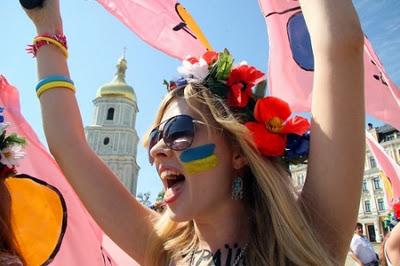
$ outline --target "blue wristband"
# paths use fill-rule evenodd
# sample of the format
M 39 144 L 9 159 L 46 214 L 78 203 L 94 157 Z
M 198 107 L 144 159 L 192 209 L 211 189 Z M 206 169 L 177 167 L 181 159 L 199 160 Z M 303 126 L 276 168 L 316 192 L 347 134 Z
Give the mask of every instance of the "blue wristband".
M 36 91 L 45 84 L 51 82 L 58 81 L 62 81 L 70 83 L 73 85 L 74 85 L 74 82 L 70 79 L 67 77 L 59 75 L 50 75 L 52 76 L 48 76 L 39 81 L 37 85 L 36 86 Z

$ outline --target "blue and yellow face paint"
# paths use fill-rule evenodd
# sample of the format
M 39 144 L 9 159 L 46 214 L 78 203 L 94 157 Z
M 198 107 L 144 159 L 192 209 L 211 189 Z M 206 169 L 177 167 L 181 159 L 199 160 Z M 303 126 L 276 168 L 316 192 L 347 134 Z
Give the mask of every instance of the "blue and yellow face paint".
M 185 150 L 180 156 L 180 160 L 182 161 L 185 172 L 191 175 L 197 174 L 215 168 L 218 164 L 218 159 L 214 153 L 215 149 L 215 144 L 207 144 L 200 146 L 196 147 Z

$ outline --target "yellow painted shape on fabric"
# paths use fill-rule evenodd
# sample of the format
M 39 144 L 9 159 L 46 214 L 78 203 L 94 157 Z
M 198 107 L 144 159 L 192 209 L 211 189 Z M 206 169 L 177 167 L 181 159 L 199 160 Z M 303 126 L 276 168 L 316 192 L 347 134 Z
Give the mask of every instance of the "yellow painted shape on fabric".
M 213 49 L 210 44 L 208 40 L 197 23 L 191 15 L 182 5 L 178 3 L 176 7 L 176 10 L 183 21 L 192 32 L 198 39 L 206 48 L 209 51 L 213 51 Z
M 186 163 L 184 163 L 184 171 L 189 174 L 192 175 L 207 171 L 208 170 L 215 168 L 218 164 L 218 159 L 216 155 L 212 155 L 205 158 Z
M 385 190 L 387 197 L 387 198 L 391 203 L 394 199 L 394 195 L 392 185 L 390 180 L 381 170 L 380 175 L 383 181 Z
M 26 260 L 27 266 L 34 266 L 41 265 L 48 260 L 50 256 L 56 248 L 62 233 L 62 226 L 64 209 L 59 196 L 55 191 L 46 186 L 28 178 L 17 178 L 11 177 L 6 179 L 6 185 L 10 192 L 12 201 L 11 212 L 12 210 L 12 226 L 23 257 Z

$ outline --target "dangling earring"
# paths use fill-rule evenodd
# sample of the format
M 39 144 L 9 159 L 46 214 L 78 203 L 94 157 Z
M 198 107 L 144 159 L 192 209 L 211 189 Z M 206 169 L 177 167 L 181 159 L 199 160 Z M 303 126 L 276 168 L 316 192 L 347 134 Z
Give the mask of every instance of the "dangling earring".
M 238 176 L 234 178 L 232 184 L 232 199 L 236 200 L 240 200 L 243 199 L 243 179 L 239 176 Z

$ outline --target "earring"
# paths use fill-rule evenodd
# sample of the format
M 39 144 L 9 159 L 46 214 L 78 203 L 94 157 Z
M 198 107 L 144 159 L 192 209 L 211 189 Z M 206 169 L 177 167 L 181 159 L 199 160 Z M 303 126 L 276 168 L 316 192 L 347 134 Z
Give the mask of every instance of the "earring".
M 232 184 L 232 199 L 236 200 L 240 200 L 243 199 L 243 179 L 239 176 L 238 176 L 234 178 Z

